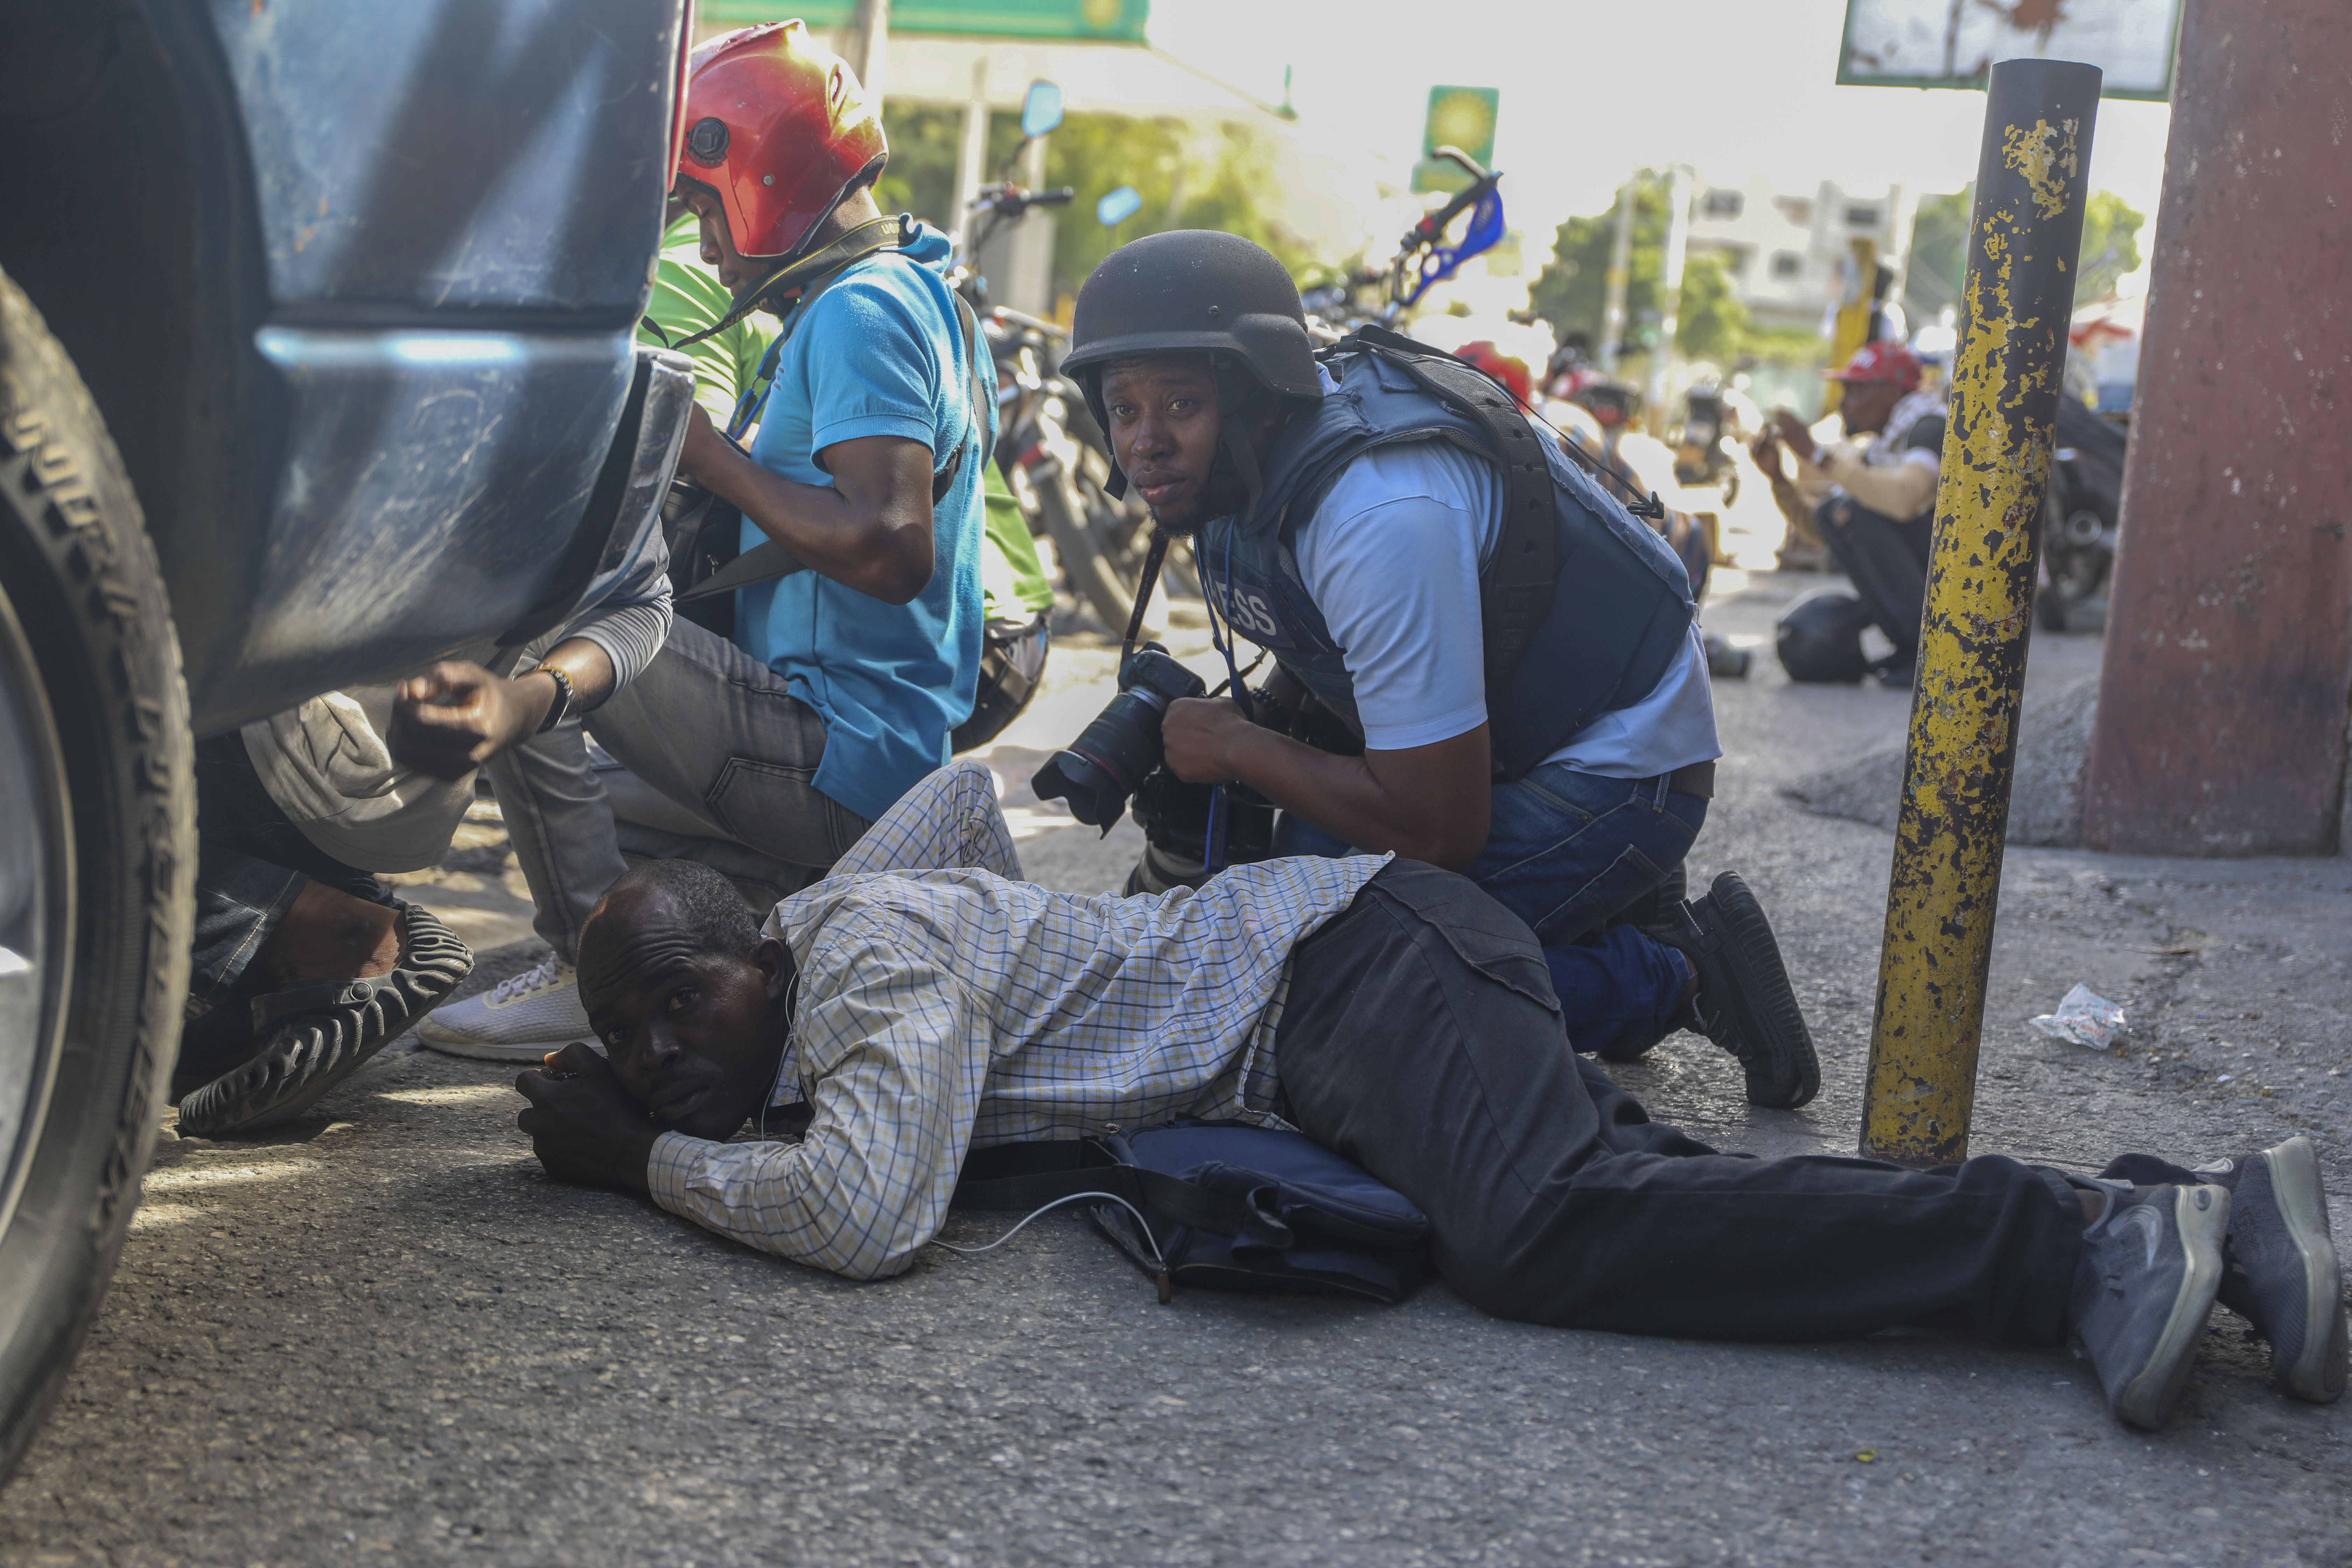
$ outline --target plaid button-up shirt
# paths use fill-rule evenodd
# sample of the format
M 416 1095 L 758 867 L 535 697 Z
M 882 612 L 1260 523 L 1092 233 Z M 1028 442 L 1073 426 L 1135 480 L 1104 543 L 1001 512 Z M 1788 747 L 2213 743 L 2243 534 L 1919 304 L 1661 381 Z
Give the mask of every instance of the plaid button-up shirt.
M 798 987 L 782 1077 L 811 1102 L 814 1116 L 801 1143 L 714 1143 L 668 1132 L 656 1142 L 648 1170 L 652 1194 L 665 1207 L 749 1245 L 853 1278 L 876 1279 L 903 1271 L 942 1224 L 968 1147 L 1015 1141 L 1076 1137 L 1186 1114 L 1276 1123 L 1273 1044 L 1295 945 L 1350 902 L 1384 858 L 1286 859 L 1232 868 L 1198 891 L 1128 899 L 1055 893 L 1024 881 L 985 768 L 966 763 L 935 773 L 893 807 L 823 882 L 777 905 L 765 928 L 787 943 L 798 966 Z

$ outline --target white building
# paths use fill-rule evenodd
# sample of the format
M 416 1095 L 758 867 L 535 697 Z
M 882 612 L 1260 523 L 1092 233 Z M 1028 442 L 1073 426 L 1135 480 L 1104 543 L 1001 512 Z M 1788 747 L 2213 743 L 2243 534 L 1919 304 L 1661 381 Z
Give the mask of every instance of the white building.
M 1899 270 L 1908 250 L 1917 194 L 1899 184 L 1871 192 L 1852 192 L 1828 180 L 1801 194 L 1780 191 L 1759 175 L 1740 184 L 1699 184 L 1695 191 L 1689 242 L 1691 252 L 1717 254 L 1735 294 L 1763 324 L 1816 330 L 1826 312 L 1845 295 L 1853 239 L 1870 238 L 1878 244 L 1880 258 L 1899 269 L 1895 298 L 1900 300 Z

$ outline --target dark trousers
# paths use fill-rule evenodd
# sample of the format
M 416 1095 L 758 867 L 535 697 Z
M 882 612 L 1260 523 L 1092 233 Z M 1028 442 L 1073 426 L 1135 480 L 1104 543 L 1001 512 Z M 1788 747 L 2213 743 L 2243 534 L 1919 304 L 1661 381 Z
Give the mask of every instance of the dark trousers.
M 1689 973 L 1678 955 L 1621 918 L 1638 913 L 1655 917 L 1655 895 L 1678 902 L 1685 889 L 1680 868 L 1706 816 L 1707 801 L 1670 791 L 1668 776 L 1627 780 L 1586 773 L 1561 763 L 1545 763 L 1517 781 L 1494 785 L 1487 843 L 1463 874 L 1525 921 L 1538 935 L 1577 1051 L 1642 1050 L 1669 1034 Z M 1276 854 L 1343 856 L 1351 852 L 1344 841 L 1286 812 L 1276 826 Z
M 1901 662 L 1915 661 L 1920 639 L 1933 521 L 1932 514 L 1904 522 L 1873 511 L 1841 494 L 1823 501 L 1814 516 L 1817 528 L 1874 622 L 1895 646 Z
M 1415 1202 L 1433 1221 L 1437 1268 L 1462 1296 L 1497 1316 L 1585 1329 L 1711 1339 L 1799 1342 L 1850 1337 L 1906 1323 L 1967 1327 L 2023 1343 L 2055 1344 L 2080 1245 L 2080 1206 L 2061 1173 L 1991 1155 L 1931 1173 L 1851 1158 L 1723 1155 L 1649 1117 L 1595 1065 L 1570 1051 L 1541 948 L 1523 923 L 1465 878 L 1402 860 L 1379 872 L 1348 910 L 1297 949 L 1275 1054 L 1286 1114 L 1311 1138 L 1358 1163 Z
M 199 742 L 195 749 L 199 843 L 194 957 L 190 984 L 192 1012 L 200 1013 L 236 995 L 247 968 L 304 886 L 314 879 L 368 901 L 391 903 L 390 890 L 366 872 L 338 861 L 311 844 L 263 788 L 239 733 L 233 732 Z

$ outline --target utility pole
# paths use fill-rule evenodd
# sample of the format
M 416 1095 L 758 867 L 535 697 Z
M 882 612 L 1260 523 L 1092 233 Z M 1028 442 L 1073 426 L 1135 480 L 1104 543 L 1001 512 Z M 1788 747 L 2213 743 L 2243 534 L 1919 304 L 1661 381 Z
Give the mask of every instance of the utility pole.
M 1923 1167 L 1966 1158 L 2036 578 L 2036 529 L 2051 460 L 2101 73 L 2088 64 L 2018 58 L 1991 66 L 1963 295 L 1964 314 L 1942 461 L 1864 1102 L 1863 1154 Z
M 1693 171 L 1686 165 L 1677 164 L 1671 170 L 1668 198 L 1668 224 L 1660 289 L 1662 314 L 1659 341 L 1650 358 L 1645 397 L 1645 418 L 1653 436 L 1663 430 L 1668 365 L 1674 353 L 1679 316 L 1679 297 L 1685 264 L 1692 198 Z
M 990 118 L 989 87 L 991 60 L 983 54 L 973 61 L 970 99 L 967 103 L 959 153 L 952 217 L 958 233 L 957 249 L 962 259 L 978 265 L 970 248 L 976 231 L 971 205 L 977 198 L 985 177 L 985 156 Z
M 1637 170 L 1621 188 L 1609 268 L 1606 274 L 1606 297 L 1601 342 L 1595 345 L 1598 366 L 1605 374 L 1613 375 L 1619 360 L 1619 347 L 1625 333 L 1631 244 L 1635 205 L 1635 189 L 1642 173 Z
M 884 103 L 889 17 L 889 0 L 859 0 L 856 16 L 858 57 L 856 71 L 866 98 L 877 118 L 881 114 Z

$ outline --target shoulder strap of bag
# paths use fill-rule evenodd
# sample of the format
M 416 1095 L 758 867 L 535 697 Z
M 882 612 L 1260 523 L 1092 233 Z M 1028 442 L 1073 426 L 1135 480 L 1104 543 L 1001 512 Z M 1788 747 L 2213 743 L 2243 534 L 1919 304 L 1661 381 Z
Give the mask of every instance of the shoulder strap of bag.
M 1487 376 L 1457 359 L 1379 326 L 1367 324 L 1354 333 L 1369 349 L 1402 369 L 1440 401 L 1483 425 L 1494 438 L 1494 449 L 1505 479 L 1504 513 L 1493 566 L 1482 578 L 1482 612 L 1486 682 L 1496 685 L 1516 668 L 1550 609 L 1558 567 L 1557 500 L 1547 460 L 1533 431 L 1506 393 Z
M 955 1189 L 950 1206 L 956 1209 L 1027 1211 L 1064 1199 L 1092 1192 L 1108 1193 L 1172 1222 L 1220 1235 L 1261 1239 L 1276 1246 L 1287 1244 L 1287 1227 L 1238 1198 L 1213 1193 L 1173 1175 L 1137 1166 L 1118 1163 L 1083 1164 L 1087 1150 L 1098 1147 L 1087 1140 L 1017 1144 L 1023 1163 L 1040 1167 L 1024 1173 L 985 1179 L 963 1179 Z
M 952 296 L 961 333 L 971 429 L 944 468 L 933 476 L 932 500 L 935 506 L 954 486 L 968 451 L 974 444 L 986 445 L 987 394 L 978 367 L 979 331 L 975 311 L 959 292 Z M 690 589 L 674 595 L 677 602 L 692 602 L 781 578 L 806 569 L 806 564 L 772 538 L 740 553 L 733 561 Z M 886 247 L 875 246 L 845 260 L 805 292 L 784 335 L 788 337 L 817 298 L 853 264 Z

